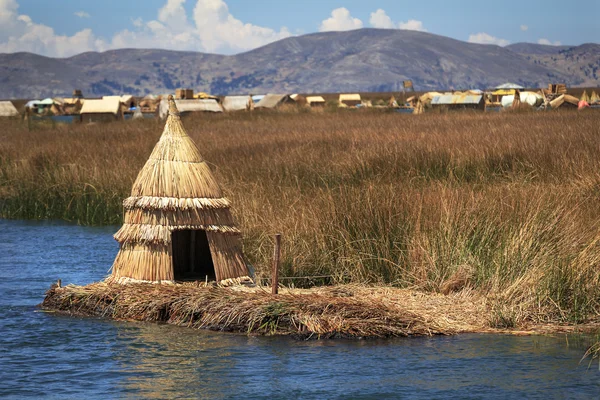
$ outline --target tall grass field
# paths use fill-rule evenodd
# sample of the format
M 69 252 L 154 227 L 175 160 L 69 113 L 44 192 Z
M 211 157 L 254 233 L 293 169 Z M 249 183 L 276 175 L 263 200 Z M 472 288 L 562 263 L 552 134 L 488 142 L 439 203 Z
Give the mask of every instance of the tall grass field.
M 282 272 L 283 277 L 328 276 L 327 282 L 382 284 L 450 294 L 464 289 L 487 297 L 499 327 L 510 327 L 523 322 L 577 323 L 588 320 L 600 312 L 600 113 L 595 111 L 429 114 L 415 116 L 372 110 L 329 112 L 262 112 L 216 115 L 197 114 L 184 118 L 184 124 L 233 203 L 233 210 L 244 235 L 245 253 L 260 275 L 267 276 L 272 255 L 272 233 L 283 233 Z M 162 132 L 162 121 L 146 120 L 89 125 L 34 126 L 31 131 L 19 121 L 3 121 L 0 133 L 0 216 L 4 218 L 61 219 L 84 224 L 121 224 L 122 202 Z

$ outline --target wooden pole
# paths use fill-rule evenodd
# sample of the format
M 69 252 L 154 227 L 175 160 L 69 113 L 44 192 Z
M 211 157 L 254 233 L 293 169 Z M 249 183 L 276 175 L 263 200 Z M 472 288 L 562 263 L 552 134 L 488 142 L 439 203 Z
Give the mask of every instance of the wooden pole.
M 278 288 L 279 280 L 278 273 L 280 261 L 280 254 L 281 234 L 275 234 L 275 242 L 273 258 L 272 273 L 271 282 L 272 290 L 272 294 L 278 294 Z

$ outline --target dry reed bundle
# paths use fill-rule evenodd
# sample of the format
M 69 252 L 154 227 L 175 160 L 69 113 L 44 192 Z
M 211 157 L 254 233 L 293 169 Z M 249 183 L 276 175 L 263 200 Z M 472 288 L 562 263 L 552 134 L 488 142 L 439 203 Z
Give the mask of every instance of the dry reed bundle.
M 241 248 L 241 234 L 234 221 L 229 208 L 231 203 L 223 196 L 222 191 L 196 146 L 184 129 L 174 100 L 169 97 L 169 115 L 162 135 L 134 183 L 130 197 L 123 202 L 125 213 L 123 227 L 113 236 L 120 244 L 120 250 L 114 262 L 109 280 L 117 282 L 128 282 L 132 280 L 152 282 L 173 281 L 175 277 L 173 261 L 172 232 L 179 230 L 201 230 L 206 232 L 217 281 L 249 275 Z

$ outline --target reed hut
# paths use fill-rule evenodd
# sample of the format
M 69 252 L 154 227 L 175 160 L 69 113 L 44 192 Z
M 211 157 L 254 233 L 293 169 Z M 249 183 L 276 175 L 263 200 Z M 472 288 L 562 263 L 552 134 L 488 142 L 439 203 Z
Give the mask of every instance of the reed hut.
M 255 108 L 258 109 L 262 108 L 269 109 L 275 109 L 283 104 L 288 103 L 293 101 L 289 95 L 283 94 L 267 94 L 259 101 L 255 104 Z
M 595 92 L 597 91 L 592 91 L 591 96 L 590 94 L 590 99 L 589 103 L 591 104 L 595 104 L 600 103 L 600 96 Z
M 310 96 L 306 97 L 307 104 L 311 107 L 323 107 L 327 104 L 326 103 L 325 99 L 321 96 Z
M 12 102 L 8 101 L 0 101 L 0 117 L 15 117 L 20 115 L 18 111 L 15 107 Z
M 80 118 L 81 122 L 101 122 L 119 120 L 123 119 L 123 113 L 122 113 L 120 100 L 118 96 L 117 97 L 98 99 L 89 99 L 84 102 L 80 112 Z
M 362 103 L 360 94 L 356 93 L 354 94 L 340 94 L 339 97 L 339 106 L 342 107 L 355 107 Z
M 223 108 L 227 111 L 237 111 L 246 110 L 246 111 L 254 109 L 254 104 L 251 97 L 247 95 L 243 96 L 226 96 L 223 101 Z
M 584 90 L 582 95 L 580 99 L 580 101 L 588 102 L 589 104 L 590 100 L 590 97 L 588 95 L 586 90 Z
M 219 281 L 249 276 L 248 268 L 242 252 L 241 233 L 235 224 L 230 211 L 230 203 L 223 195 L 222 191 L 196 146 L 184 129 L 175 101 L 169 96 L 169 113 L 162 136 L 135 181 L 130 196 L 123 203 L 125 211 L 124 225 L 114 236 L 121 246 L 113 265 L 111 275 L 107 280 L 113 282 L 126 283 L 130 281 L 163 282 L 186 280 L 214 280 Z

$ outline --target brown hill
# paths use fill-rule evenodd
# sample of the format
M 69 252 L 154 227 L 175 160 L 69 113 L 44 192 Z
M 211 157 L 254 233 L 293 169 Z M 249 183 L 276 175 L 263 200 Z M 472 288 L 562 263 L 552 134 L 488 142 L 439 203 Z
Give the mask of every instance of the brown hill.
M 188 87 L 216 94 L 287 92 L 398 91 L 404 79 L 412 79 L 417 90 L 485 88 L 509 81 L 529 87 L 544 86 L 551 81 L 565 82 L 571 86 L 598 86 L 600 82 L 593 66 L 586 66 L 588 62 L 597 63 L 600 56 L 600 45 L 587 45 L 560 50 L 558 54 L 538 50 L 531 54 L 520 54 L 524 46 L 515 49 L 468 43 L 428 33 L 403 30 L 362 29 L 354 31 L 317 33 L 288 38 L 245 53 L 229 56 L 191 52 L 143 49 L 126 49 L 95 53 L 91 52 L 64 59 L 55 59 L 27 53 L 0 54 L 0 98 L 26 98 L 67 95 L 75 88 L 82 89 L 86 97 L 118 93 L 144 94 L 170 92 L 179 87 Z

